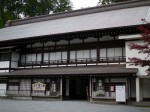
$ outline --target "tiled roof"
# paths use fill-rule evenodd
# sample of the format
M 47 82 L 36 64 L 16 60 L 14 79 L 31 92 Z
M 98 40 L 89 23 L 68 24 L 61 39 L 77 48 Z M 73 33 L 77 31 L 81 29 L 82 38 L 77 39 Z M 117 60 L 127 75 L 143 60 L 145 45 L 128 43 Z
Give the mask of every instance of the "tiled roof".
M 135 1 L 118 4 L 107 6 L 103 6 L 75 11 L 63 13 L 55 14 L 54 15 L 37 17 L 23 20 L 20 20 L 21 23 L 17 23 L 18 25 L 16 26 L 8 27 L 0 29 L 0 42 L 5 41 L 17 39 L 22 39 L 38 37 L 43 36 L 47 36 L 58 35 L 76 32 L 86 31 L 101 30 L 111 28 L 130 26 L 139 25 L 143 24 L 144 23 L 140 20 L 145 18 L 148 22 L 150 19 L 150 1 L 148 0 L 145 0 L 141 1 Z M 19 19 L 18 21 L 15 22 L 19 22 Z
M 89 75 L 100 74 L 98 75 L 104 74 L 102 75 L 107 74 L 111 74 L 109 75 L 118 74 L 136 74 L 138 70 L 138 69 L 133 68 L 117 67 L 110 67 L 94 66 L 79 66 L 77 67 L 64 67 L 48 68 L 40 68 L 26 69 L 18 70 L 7 74 L 7 75 L 12 76 L 25 76 L 32 75 L 30 76 L 41 75 L 80 75 L 85 74 Z

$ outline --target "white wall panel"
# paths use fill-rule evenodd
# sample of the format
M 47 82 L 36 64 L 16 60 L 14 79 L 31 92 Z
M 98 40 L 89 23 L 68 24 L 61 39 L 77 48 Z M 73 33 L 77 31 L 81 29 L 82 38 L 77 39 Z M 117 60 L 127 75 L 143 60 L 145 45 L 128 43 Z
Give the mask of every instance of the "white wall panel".
M 41 61 L 41 54 L 37 54 L 37 61 Z
M 70 59 L 75 59 L 76 57 L 76 51 L 70 51 Z
M 26 60 L 27 62 L 31 62 L 32 60 L 32 54 L 27 54 L 26 56 Z
M 36 59 L 36 54 L 32 54 L 32 61 L 34 61 L 35 63 Z
M 50 53 L 50 60 L 56 60 L 56 53 Z
M 122 56 L 122 48 L 115 48 L 115 56 Z
M 92 49 L 91 52 L 91 58 L 96 58 L 97 57 L 97 53 L 96 49 Z
M 56 52 L 56 60 L 61 60 L 61 52 Z
M 3 61 L 1 62 L 0 63 L 0 68 L 9 68 L 9 63 L 11 62 L 7 61 Z
M 67 52 L 62 52 L 62 59 L 67 59 Z
M 11 68 L 18 68 L 18 62 L 13 62 L 12 60 L 11 64 Z
M 79 59 L 80 58 L 84 58 L 84 51 L 82 50 L 78 51 L 77 52 L 77 58 Z
M 9 72 L 9 70 L 0 70 L 0 73 Z
M 49 53 L 44 53 L 44 60 L 46 61 L 50 60 L 47 58 L 49 57 Z
M 90 50 L 84 50 L 84 58 L 90 58 Z
M 106 48 L 102 48 L 104 49 L 100 49 L 100 57 L 104 57 L 105 59 L 106 55 Z
M 115 53 L 114 49 L 115 50 L 114 48 L 107 48 L 107 57 L 114 57 L 115 56 L 114 52 Z
M 0 96 L 5 96 L 6 94 L 6 84 L 0 84 Z

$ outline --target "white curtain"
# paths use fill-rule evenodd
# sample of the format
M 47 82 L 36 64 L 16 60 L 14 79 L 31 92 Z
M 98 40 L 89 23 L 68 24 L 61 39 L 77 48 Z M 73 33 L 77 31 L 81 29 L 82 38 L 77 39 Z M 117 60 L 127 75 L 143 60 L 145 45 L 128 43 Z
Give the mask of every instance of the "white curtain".
M 122 48 L 115 48 L 115 56 L 122 56 Z
M 78 58 L 83 59 L 84 57 L 84 50 L 79 50 L 81 51 L 77 51 L 77 59 L 80 59 Z
M 96 49 L 92 49 L 91 52 L 91 58 L 96 58 L 97 56 L 97 54 Z
M 70 51 L 70 59 L 74 60 L 76 58 L 75 54 L 76 55 L 75 53 L 77 52 L 74 51 Z
M 66 60 L 67 58 L 67 52 L 62 52 L 62 60 Z
M 84 58 L 90 58 L 90 50 L 84 50 Z
M 100 56 L 101 58 L 105 58 L 106 56 L 106 48 L 102 48 L 104 49 L 100 49 Z

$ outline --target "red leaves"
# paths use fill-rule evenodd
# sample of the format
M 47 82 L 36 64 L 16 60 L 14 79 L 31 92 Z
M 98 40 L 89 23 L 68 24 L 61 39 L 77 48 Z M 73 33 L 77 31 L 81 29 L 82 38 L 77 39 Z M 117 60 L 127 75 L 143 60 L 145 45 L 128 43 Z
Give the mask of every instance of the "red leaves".
M 143 25 L 137 28 L 142 32 L 141 36 L 141 40 L 142 40 L 147 43 L 143 44 L 145 45 L 141 45 L 133 43 L 132 43 L 129 45 L 128 46 L 130 50 L 136 50 L 140 51 L 138 53 L 148 54 L 146 55 L 148 56 L 143 58 L 145 59 L 141 59 L 136 57 L 129 58 L 129 59 L 131 63 L 130 65 L 134 65 L 137 66 L 139 65 L 143 67 L 148 66 L 149 66 L 149 68 L 145 71 L 149 74 L 146 75 L 150 75 L 150 60 L 149 61 L 150 53 L 150 23 L 149 23 L 144 19 L 141 20 L 147 24 L 145 25 Z
M 148 49 L 149 48 L 147 44 L 143 45 L 140 45 L 133 43 L 129 44 L 128 46 L 130 50 L 135 49 L 139 50 Z
M 133 57 L 134 58 L 129 58 L 129 60 L 133 63 L 129 65 L 135 65 L 136 66 L 141 65 L 142 67 L 146 66 L 150 66 L 150 60 L 143 60 L 139 58 Z

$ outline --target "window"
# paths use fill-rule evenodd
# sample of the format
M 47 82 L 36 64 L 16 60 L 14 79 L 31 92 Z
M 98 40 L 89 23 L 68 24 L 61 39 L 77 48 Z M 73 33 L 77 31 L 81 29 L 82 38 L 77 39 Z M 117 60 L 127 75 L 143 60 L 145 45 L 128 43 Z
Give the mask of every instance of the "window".
M 9 61 L 10 59 L 10 54 L 8 53 L 1 53 L 0 56 L 0 61 Z

